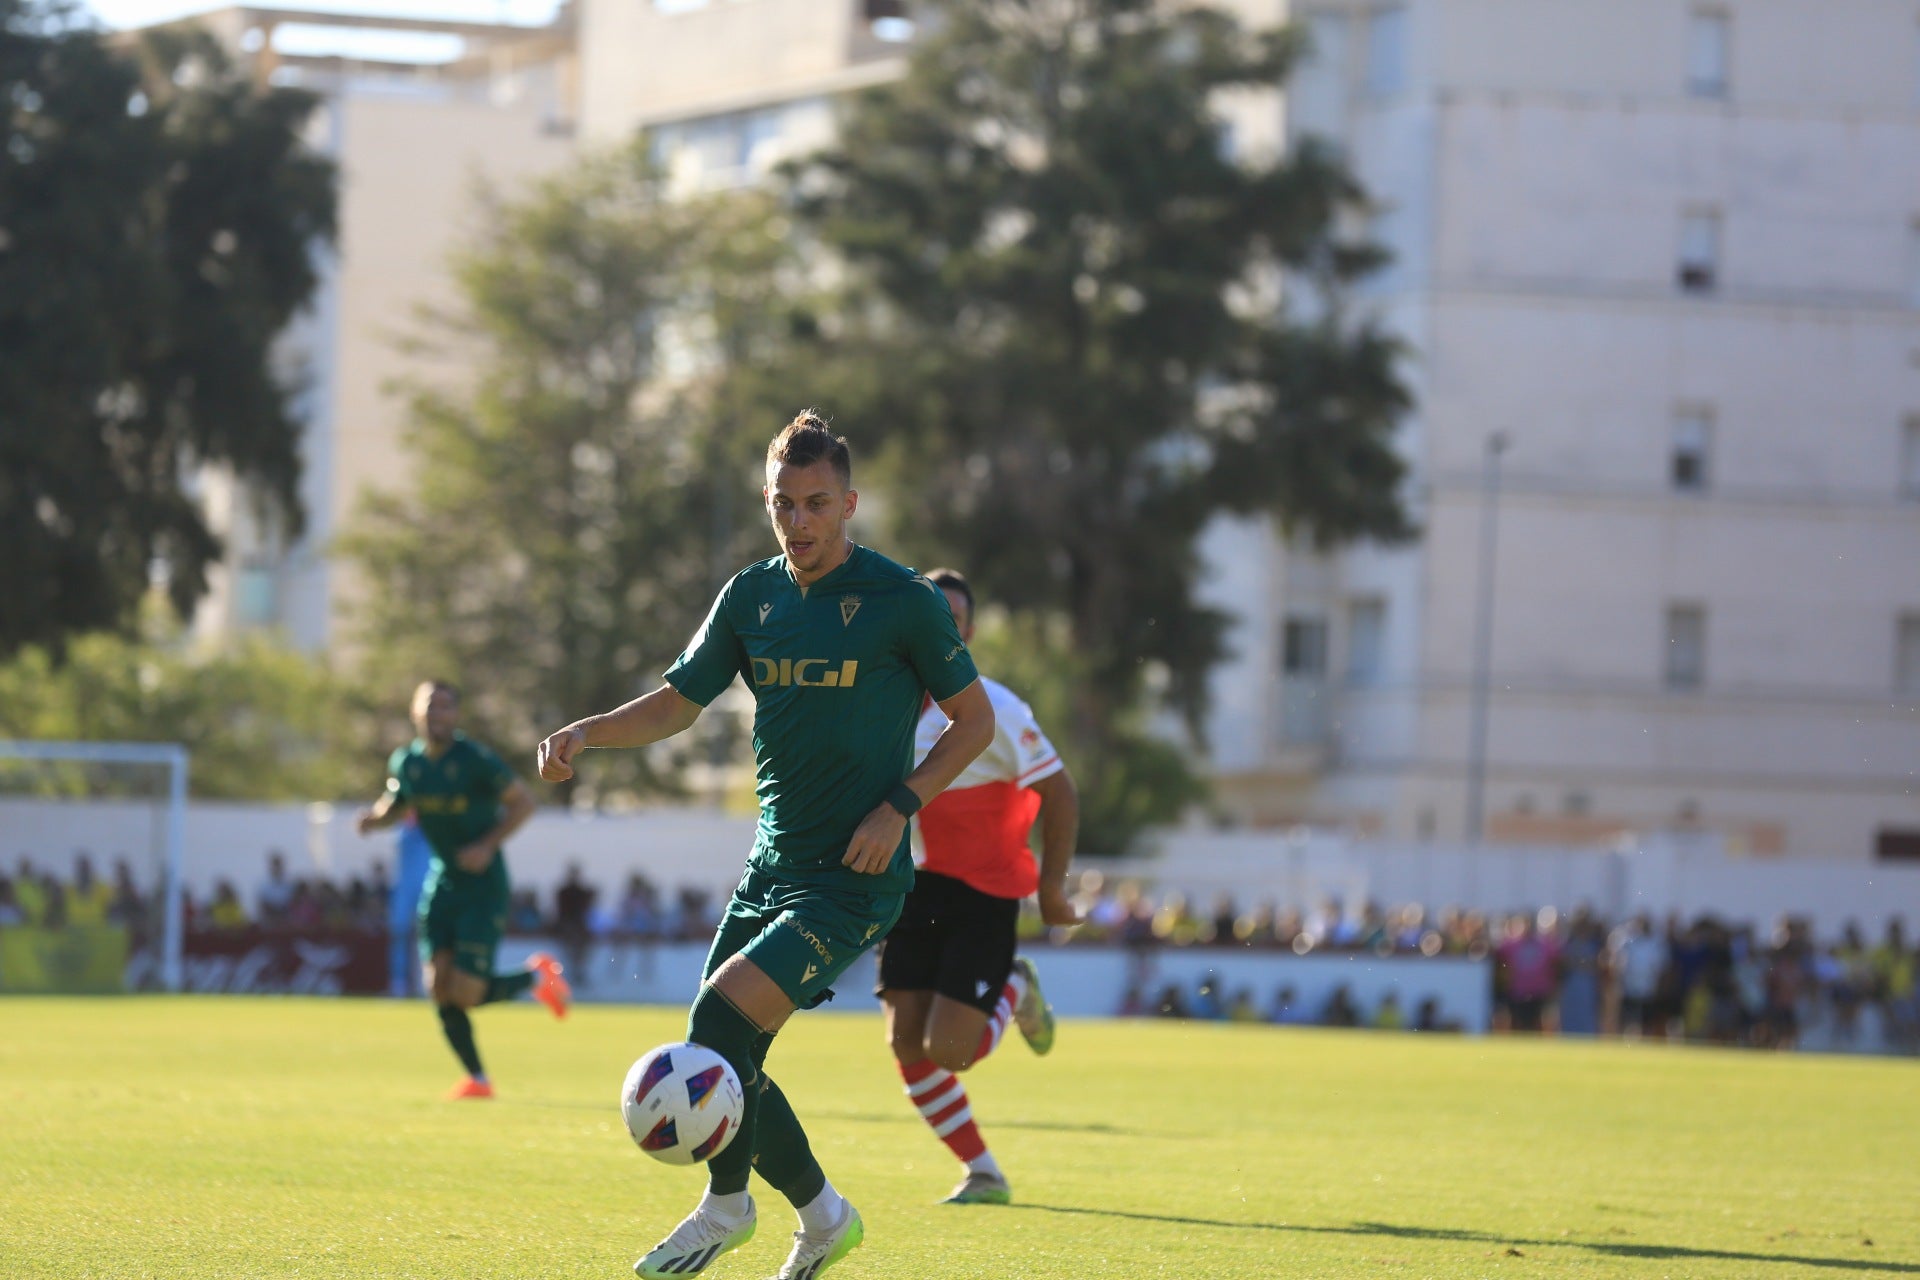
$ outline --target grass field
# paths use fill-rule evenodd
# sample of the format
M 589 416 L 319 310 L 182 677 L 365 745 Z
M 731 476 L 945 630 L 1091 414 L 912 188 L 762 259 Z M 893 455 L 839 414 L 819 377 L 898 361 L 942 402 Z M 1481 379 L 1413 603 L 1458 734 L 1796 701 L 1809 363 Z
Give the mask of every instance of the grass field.
M 1035 1060 L 1015 1038 L 968 1079 L 977 1117 L 1016 1188 L 1013 1208 L 936 1206 L 959 1168 L 905 1104 L 873 1017 L 816 1013 L 795 1018 L 769 1063 L 800 1111 L 830 1176 L 864 1211 L 869 1242 L 831 1273 L 839 1280 L 890 1277 L 1762 1277 L 1920 1274 L 1920 1063 L 1635 1047 L 1151 1023 L 1066 1023 L 1053 1056 Z M 683 1028 L 678 1011 L 584 1007 L 558 1025 L 531 1004 L 482 1010 L 474 1019 L 501 1097 L 491 1104 L 437 1101 L 456 1073 L 425 1005 L 333 999 L 0 1000 L 0 1277 L 236 1277 L 602 1278 L 616 1280 L 698 1197 L 700 1172 L 655 1165 L 632 1147 L 616 1112 L 617 1087 L 630 1060 Z M 784 1258 L 792 1217 L 778 1196 L 756 1181 L 761 1233 L 705 1274 L 765 1280 Z

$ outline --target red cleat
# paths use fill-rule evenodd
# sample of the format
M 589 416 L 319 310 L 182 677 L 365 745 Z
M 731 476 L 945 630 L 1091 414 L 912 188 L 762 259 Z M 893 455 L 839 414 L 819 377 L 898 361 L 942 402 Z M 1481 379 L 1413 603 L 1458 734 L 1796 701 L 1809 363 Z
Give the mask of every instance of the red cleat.
M 446 1100 L 475 1100 L 492 1099 L 495 1094 L 489 1082 L 468 1078 L 457 1085 L 446 1094 Z
M 571 986 L 563 977 L 563 965 L 547 953 L 536 953 L 529 957 L 529 965 L 536 973 L 532 994 L 550 1009 L 556 1018 L 565 1018 L 571 1002 Z

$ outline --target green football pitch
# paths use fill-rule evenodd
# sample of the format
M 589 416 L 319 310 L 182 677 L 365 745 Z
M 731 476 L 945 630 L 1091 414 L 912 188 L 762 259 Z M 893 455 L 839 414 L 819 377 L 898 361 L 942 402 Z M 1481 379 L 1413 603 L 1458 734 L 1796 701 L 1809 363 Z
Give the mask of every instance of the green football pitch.
M 959 1168 L 906 1104 L 873 1016 L 800 1015 L 770 1059 L 833 1180 L 864 1212 L 868 1243 L 833 1270 L 834 1277 L 1741 1277 L 1920 1275 L 1920 1063 L 1668 1048 L 1155 1023 L 1067 1022 L 1051 1057 L 1034 1059 L 1015 1036 L 968 1078 L 976 1116 L 1016 1189 L 1013 1207 L 939 1207 Z M 530 1004 L 481 1010 L 474 1018 L 500 1097 L 489 1104 L 439 1101 L 457 1073 L 427 1006 L 341 999 L 0 1000 L 0 1278 L 420 1277 L 424 1280 L 618 1278 L 698 1197 L 700 1171 L 655 1165 L 626 1136 L 615 1105 L 620 1079 L 635 1056 L 682 1031 L 677 1011 L 583 1006 L 561 1024 Z M 784 1258 L 793 1219 L 783 1201 L 756 1181 L 761 1233 L 705 1275 L 765 1280 Z

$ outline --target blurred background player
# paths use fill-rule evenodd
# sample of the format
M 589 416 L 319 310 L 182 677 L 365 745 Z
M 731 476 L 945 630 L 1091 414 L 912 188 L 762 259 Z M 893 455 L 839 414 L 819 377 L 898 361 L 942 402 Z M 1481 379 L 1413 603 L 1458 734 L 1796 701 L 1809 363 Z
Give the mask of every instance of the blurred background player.
M 1055 1023 L 1030 960 L 1014 955 L 1021 900 L 1035 893 L 1046 924 L 1067 927 L 1080 922 L 1063 884 L 1076 844 L 1079 808 L 1076 785 L 1025 702 L 1002 685 L 981 677 L 995 715 L 995 738 L 950 787 L 919 813 L 920 865 L 902 917 L 881 947 L 877 992 L 885 1004 L 888 1039 L 911 1103 L 968 1171 L 945 1204 L 1009 1203 L 1010 1186 L 973 1120 L 968 1096 L 957 1075 L 991 1054 L 1012 1018 L 1036 1054 L 1052 1047 Z M 962 574 L 939 568 L 926 576 L 945 593 L 963 638 L 973 633 L 973 595 Z M 924 753 L 947 726 L 941 708 L 928 703 L 919 722 L 917 748 Z M 1038 870 L 1028 842 L 1036 816 L 1040 818 L 1041 854 Z
M 417 688 L 410 707 L 417 738 L 391 755 L 386 793 L 358 818 L 361 835 L 393 825 L 411 812 L 432 853 L 419 918 L 426 984 L 447 1039 L 468 1076 L 447 1095 L 454 1099 L 490 1098 L 493 1092 L 478 1052 L 468 1011 L 479 1005 L 513 998 L 530 989 L 558 1016 L 564 1016 L 570 994 L 556 961 L 540 953 L 531 958 L 527 970 L 506 975 L 493 972 L 496 948 L 505 928 L 510 892 L 502 843 L 530 817 L 536 806 L 529 792 L 496 754 L 458 731 L 459 693 L 448 683 L 428 680 Z
M 754 848 L 711 946 L 689 1017 L 687 1039 L 719 1052 L 738 1073 L 746 1099 L 735 1138 L 708 1162 L 709 1188 L 696 1209 L 634 1267 L 643 1278 L 692 1276 L 753 1236 L 758 1216 L 747 1186 L 755 1170 L 794 1205 L 802 1226 L 776 1280 L 811 1280 L 862 1242 L 860 1213 L 827 1181 L 788 1099 L 763 1068 L 774 1038 L 795 1010 L 829 1000 L 833 981 L 892 928 L 914 879 L 907 822 L 992 740 L 992 710 L 946 600 L 926 579 L 847 538 L 846 525 L 857 505 L 847 444 L 810 411 L 789 423 L 768 446 L 763 496 L 782 555 L 747 567 L 724 586 L 703 626 L 654 691 L 607 714 L 578 720 L 539 745 L 541 777 L 565 781 L 582 748 L 643 746 L 684 730 L 740 675 L 751 680 L 760 814 Z M 915 722 L 929 697 L 951 718 L 935 746 L 915 764 Z

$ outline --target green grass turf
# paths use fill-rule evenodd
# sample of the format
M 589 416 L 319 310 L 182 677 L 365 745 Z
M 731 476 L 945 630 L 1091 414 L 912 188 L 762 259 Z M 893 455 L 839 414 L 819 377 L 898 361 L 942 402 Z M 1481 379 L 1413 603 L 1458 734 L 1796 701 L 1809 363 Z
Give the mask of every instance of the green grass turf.
M 904 1101 L 874 1016 L 798 1016 L 770 1059 L 832 1178 L 864 1211 L 869 1238 L 834 1277 L 1763 1277 L 1920 1275 L 1920 1063 L 1626 1046 L 1147 1023 L 1065 1023 L 1053 1056 L 1036 1060 L 1015 1037 L 968 1079 L 977 1117 L 1015 1186 L 1015 1207 L 938 1207 L 959 1169 Z M 457 1073 L 426 1005 L 338 999 L 0 1000 L 0 1277 L 227 1277 L 616 1278 L 692 1205 L 700 1171 L 659 1166 L 634 1149 L 616 1114 L 618 1084 L 632 1058 L 683 1029 L 678 1011 L 584 1007 L 561 1025 L 530 1004 L 480 1010 L 474 1020 L 501 1098 L 489 1104 L 438 1101 Z M 780 1197 L 756 1181 L 761 1233 L 705 1274 L 765 1280 L 784 1258 L 793 1221 Z

